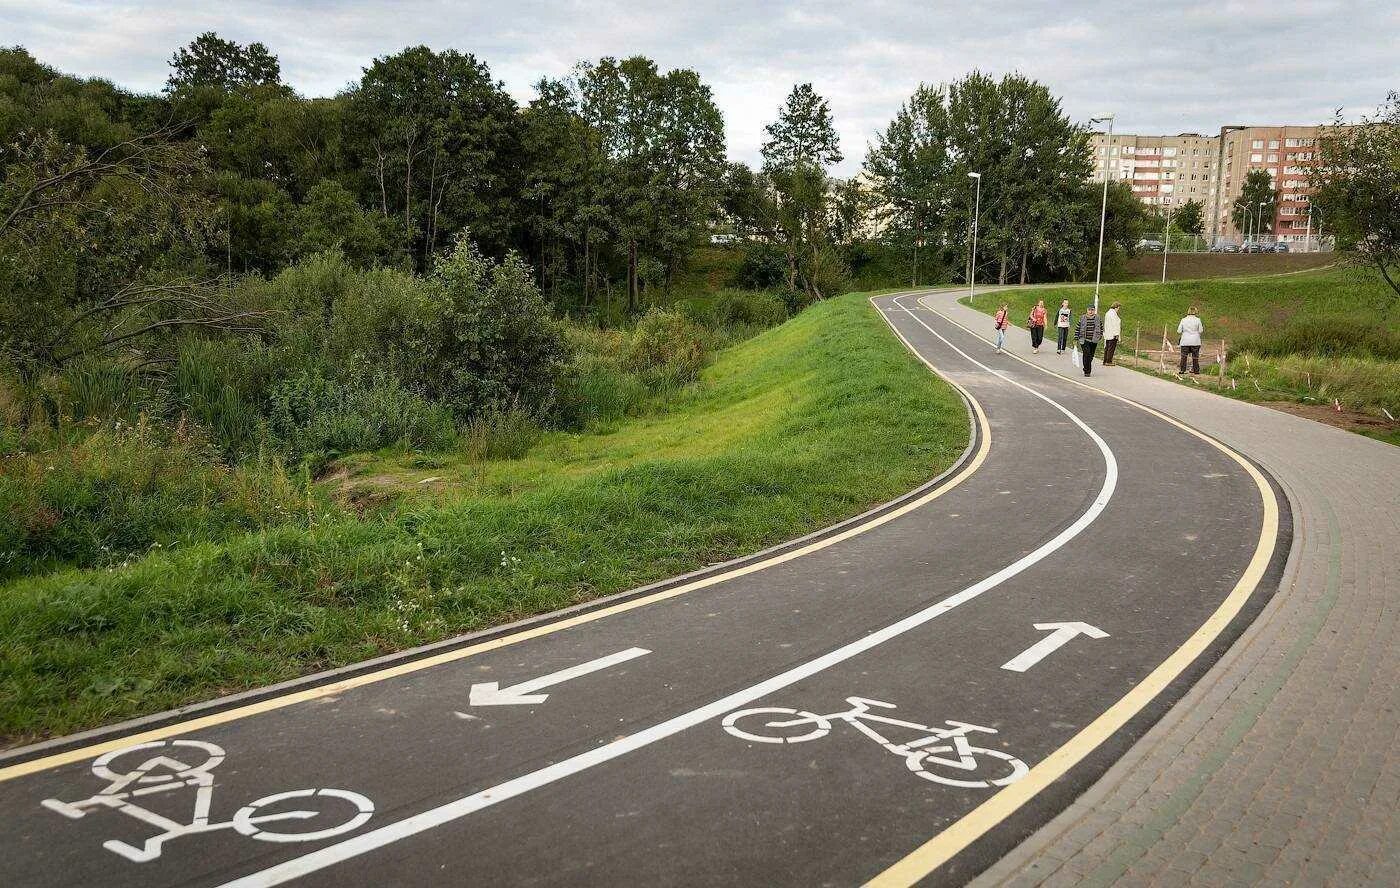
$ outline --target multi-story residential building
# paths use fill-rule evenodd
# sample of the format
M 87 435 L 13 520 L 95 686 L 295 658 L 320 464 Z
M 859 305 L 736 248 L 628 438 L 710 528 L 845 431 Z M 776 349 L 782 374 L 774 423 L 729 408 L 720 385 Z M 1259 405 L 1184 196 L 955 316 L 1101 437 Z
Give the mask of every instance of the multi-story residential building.
M 1275 218 L 1260 225 L 1261 231 L 1274 233 L 1284 241 L 1302 241 L 1310 234 L 1318 235 L 1316 225 L 1309 227 L 1311 194 L 1310 170 L 1316 159 L 1316 142 L 1326 128 L 1318 126 L 1226 126 L 1221 129 L 1218 200 L 1208 214 L 1210 232 L 1217 237 L 1237 238 L 1242 234 L 1233 222 L 1233 206 L 1242 191 L 1244 180 L 1249 171 L 1263 169 L 1271 176 L 1277 197 Z
M 1239 239 L 1242 233 L 1233 223 L 1233 205 L 1242 192 L 1245 177 L 1251 169 L 1264 169 L 1271 175 L 1278 198 L 1275 219 L 1261 221 L 1260 229 L 1287 241 L 1303 241 L 1308 235 L 1317 236 L 1316 226 L 1309 228 L 1311 187 L 1309 170 L 1316 158 L 1316 141 L 1325 128 L 1317 126 L 1224 126 L 1217 137 L 1186 133 L 1175 136 L 1150 136 L 1092 133 L 1089 139 L 1095 167 L 1090 180 L 1101 183 L 1106 170 L 1112 181 L 1125 181 L 1146 205 L 1177 208 L 1188 200 L 1197 200 L 1205 206 L 1206 232 L 1212 238 Z
M 1196 200 L 1209 210 L 1215 200 L 1218 139 L 1194 133 L 1183 133 L 1176 136 L 1148 136 L 1093 133 L 1089 139 L 1094 162 L 1092 181 L 1101 182 L 1107 169 L 1113 181 L 1126 181 L 1142 202 L 1153 206 L 1177 207 L 1189 200 Z

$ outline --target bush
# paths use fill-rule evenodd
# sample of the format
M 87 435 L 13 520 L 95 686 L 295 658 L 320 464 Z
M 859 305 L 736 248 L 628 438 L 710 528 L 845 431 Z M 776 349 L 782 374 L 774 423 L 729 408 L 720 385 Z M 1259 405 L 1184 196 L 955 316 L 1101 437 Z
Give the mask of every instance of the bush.
M 469 417 L 481 411 L 513 404 L 536 409 L 548 405 L 554 397 L 558 378 L 566 363 L 565 340 L 530 272 L 514 253 L 498 265 L 483 257 L 465 235 L 435 269 L 428 293 L 436 309 L 420 369 L 428 395 L 451 406 L 459 417 Z
M 390 375 L 377 371 L 359 380 L 336 380 L 306 371 L 283 382 L 271 393 L 266 420 L 267 431 L 293 461 L 307 460 L 316 468 L 327 457 L 399 444 L 419 449 L 439 449 L 449 446 L 456 436 L 452 414 L 446 407 L 431 403 L 403 386 Z
M 692 321 L 677 312 L 653 308 L 638 321 L 626 350 L 625 366 L 639 374 L 649 387 L 656 389 L 676 387 L 694 380 L 704 365 L 707 357 L 707 347 L 704 331 Z
M 783 322 L 788 316 L 786 302 L 778 295 L 772 292 L 725 289 L 716 294 L 710 305 L 710 325 L 716 327 L 750 329 L 771 327 Z
M 0 443 L 0 576 L 32 574 L 62 566 L 87 567 L 117 564 L 152 549 L 218 539 L 232 534 L 298 519 L 307 507 L 306 495 L 274 461 L 235 469 L 222 464 L 213 448 L 190 426 L 166 430 L 144 420 L 132 426 L 125 423 L 68 425 L 59 430 L 25 435 L 13 432 Z
M 785 287 L 787 283 L 788 267 L 786 258 L 782 250 L 775 246 L 764 242 L 752 242 L 745 245 L 743 259 L 733 279 L 733 285 L 742 289 L 757 290 Z

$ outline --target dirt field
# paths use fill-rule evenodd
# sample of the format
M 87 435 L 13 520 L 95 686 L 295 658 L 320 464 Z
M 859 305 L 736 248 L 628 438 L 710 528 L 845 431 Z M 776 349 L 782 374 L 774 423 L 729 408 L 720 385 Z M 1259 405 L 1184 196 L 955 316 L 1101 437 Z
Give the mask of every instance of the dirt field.
M 1319 267 L 1333 262 L 1337 258 L 1335 253 L 1283 254 L 1241 254 L 1173 253 L 1168 256 L 1167 281 L 1176 280 L 1285 273 Z M 1126 281 L 1159 281 L 1161 276 L 1162 256 L 1158 253 L 1137 256 L 1127 263 Z

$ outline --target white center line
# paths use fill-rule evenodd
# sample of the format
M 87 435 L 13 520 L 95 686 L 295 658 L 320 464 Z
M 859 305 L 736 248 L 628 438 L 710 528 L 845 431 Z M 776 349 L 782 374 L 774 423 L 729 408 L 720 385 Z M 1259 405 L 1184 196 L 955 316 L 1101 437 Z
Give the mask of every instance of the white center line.
M 701 707 L 615 741 L 497 785 L 224 884 L 221 888 L 271 888 L 434 828 L 622 756 L 715 718 L 823 671 L 923 625 L 1034 566 L 1085 530 L 1105 509 L 1115 489 L 1118 477 L 1118 463 L 1105 441 L 1075 414 L 1045 395 L 976 360 L 959 349 L 896 299 L 893 303 L 967 361 L 1042 400 L 1061 411 L 1095 443 L 1104 458 L 1106 470 L 1103 485 L 1090 507 L 1075 521 L 1038 548 L 986 578 L 918 612 L 815 659 Z

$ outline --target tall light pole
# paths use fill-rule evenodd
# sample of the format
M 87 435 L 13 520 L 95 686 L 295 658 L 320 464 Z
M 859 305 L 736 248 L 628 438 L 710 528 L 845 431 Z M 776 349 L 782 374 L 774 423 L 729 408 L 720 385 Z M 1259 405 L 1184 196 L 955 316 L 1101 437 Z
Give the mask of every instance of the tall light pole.
M 969 172 L 968 177 L 974 179 L 976 183 L 975 190 L 975 203 L 972 224 L 972 237 L 969 264 L 969 304 L 973 302 L 975 281 L 976 251 L 980 210 L 980 182 L 982 174 L 978 172 Z
M 1243 204 L 1243 210 L 1241 224 L 1242 241 L 1241 246 L 1242 251 L 1247 250 L 1249 240 L 1250 224 L 1253 218 L 1253 209 L 1254 205 L 1252 202 Z
M 1105 149 L 1105 162 L 1101 209 L 1101 219 L 1094 297 L 1094 306 L 1096 313 L 1098 309 L 1106 219 L 1106 202 L 1112 158 L 1111 149 L 1114 115 L 1110 114 L 1090 119 L 1091 124 L 1107 121 L 1108 125 L 1107 134 L 1107 145 Z
M 1260 240 L 1262 227 L 1261 223 L 1262 219 L 1262 210 L 1265 205 L 1265 201 L 1261 200 L 1257 204 L 1255 224 L 1254 232 L 1256 241 Z
M 1311 252 L 1311 232 L 1313 208 L 1311 203 L 1308 203 L 1307 226 L 1305 234 L 1305 245 L 1304 252 Z
M 1162 273 L 1161 282 L 1166 283 L 1167 263 L 1167 254 L 1169 253 L 1170 241 L 1170 225 L 1173 207 L 1169 202 L 1164 235 Z

